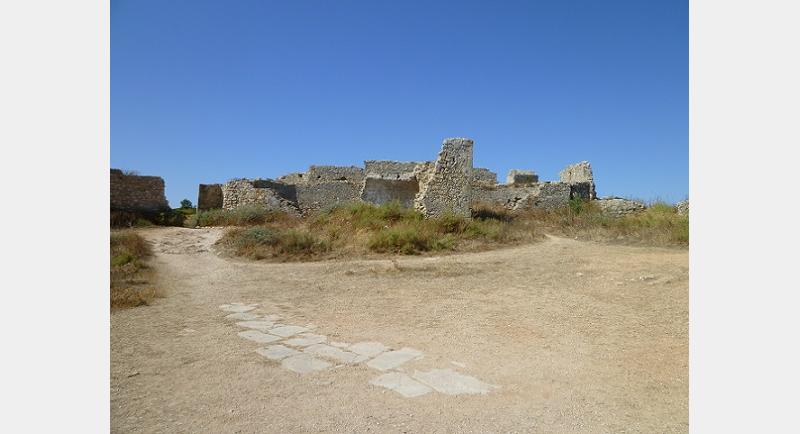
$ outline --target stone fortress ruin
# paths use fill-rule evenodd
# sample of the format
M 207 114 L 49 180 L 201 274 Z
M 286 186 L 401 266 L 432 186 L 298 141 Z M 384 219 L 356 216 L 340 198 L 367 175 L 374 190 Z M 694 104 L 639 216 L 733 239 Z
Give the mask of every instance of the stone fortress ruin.
M 408 208 L 414 208 L 427 217 L 441 216 L 447 212 L 470 218 L 472 208 L 480 204 L 502 206 L 510 210 L 549 209 L 567 205 L 570 199 L 578 197 L 587 200 L 595 200 L 603 208 L 610 204 L 609 212 L 620 215 L 636 211 L 641 204 L 623 199 L 597 199 L 591 164 L 585 161 L 567 167 L 561 172 L 559 181 L 541 181 L 533 171 L 517 169 L 509 171 L 505 184 L 498 184 L 496 174 L 487 169 L 473 167 L 473 140 L 466 138 L 445 138 L 435 161 L 405 162 L 381 160 L 364 161 L 364 167 L 348 166 L 310 166 L 305 173 L 291 173 L 275 179 L 233 179 L 223 184 L 200 184 L 197 205 L 199 210 L 220 209 L 230 210 L 245 205 L 258 205 L 299 215 L 349 202 L 364 202 L 378 205 L 395 201 Z

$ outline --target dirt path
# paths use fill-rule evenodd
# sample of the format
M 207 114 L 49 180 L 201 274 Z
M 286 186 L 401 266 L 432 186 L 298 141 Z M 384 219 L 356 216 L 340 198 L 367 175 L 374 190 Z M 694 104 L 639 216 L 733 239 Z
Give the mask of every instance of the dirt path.
M 248 262 L 219 258 L 210 246 L 221 235 L 218 229 L 161 228 L 141 231 L 154 244 L 156 273 L 166 296 L 151 306 L 116 311 L 111 314 L 111 428 L 113 432 L 642 432 L 688 432 L 688 251 L 603 245 L 553 237 L 540 244 L 495 251 L 438 257 L 391 260 L 276 264 Z M 338 360 L 359 348 L 334 345 L 374 341 L 396 350 L 406 348 L 420 353 L 404 364 L 382 371 L 372 359 Z M 306 340 L 317 334 L 326 337 L 318 353 L 288 342 L 303 332 L 272 343 L 258 343 L 238 335 L 249 330 L 251 338 L 275 331 L 281 324 L 307 327 Z M 247 313 L 268 324 L 253 324 L 247 329 L 226 315 L 249 308 L 231 303 L 258 304 Z M 287 357 L 278 350 L 275 361 L 255 351 L 277 344 L 302 354 Z M 309 352 L 329 366 L 302 375 L 291 368 L 311 368 Z

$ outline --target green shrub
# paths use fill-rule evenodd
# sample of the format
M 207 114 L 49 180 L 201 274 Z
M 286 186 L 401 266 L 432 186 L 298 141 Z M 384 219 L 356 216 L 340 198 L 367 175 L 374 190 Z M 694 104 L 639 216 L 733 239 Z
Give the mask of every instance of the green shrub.
M 193 206 L 192 202 L 188 199 L 182 199 L 180 203 L 181 208 L 184 209 L 193 208 Z
M 111 257 L 111 267 L 119 267 L 134 261 L 135 259 L 131 253 L 127 252 L 124 252 Z

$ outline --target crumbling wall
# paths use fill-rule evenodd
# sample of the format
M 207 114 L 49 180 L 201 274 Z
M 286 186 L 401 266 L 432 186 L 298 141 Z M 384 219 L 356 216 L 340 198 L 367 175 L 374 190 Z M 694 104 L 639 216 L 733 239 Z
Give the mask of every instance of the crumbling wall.
M 354 184 L 359 185 L 363 182 L 364 174 L 364 169 L 354 166 L 319 166 L 311 165 L 304 177 L 306 183 L 310 185 L 334 181 L 347 182 Z
M 473 172 L 472 185 L 474 187 L 491 187 L 497 185 L 497 174 L 485 168 L 473 168 L 472 174 Z
M 364 185 L 360 197 L 365 202 L 379 205 L 393 201 L 398 201 L 402 207 L 411 208 L 414 206 L 414 200 L 419 191 L 419 186 L 416 178 L 406 179 L 389 179 L 367 176 L 364 181 Z
M 511 169 L 507 175 L 506 180 L 506 184 L 519 186 L 530 185 L 535 184 L 539 182 L 539 177 L 532 171 L 528 170 L 516 169 Z
M 221 186 L 223 198 L 223 203 L 222 208 L 228 210 L 237 208 L 244 205 L 255 205 L 262 206 L 270 210 L 282 211 L 293 214 L 298 213 L 295 204 L 281 197 L 276 190 L 267 186 L 273 181 L 265 180 L 234 179 L 227 182 Z
M 200 210 L 219 209 L 223 207 L 223 196 L 221 184 L 199 184 L 199 187 L 197 203 L 197 208 Z
M 365 162 L 364 172 L 365 176 L 360 195 L 361 200 L 378 205 L 397 200 L 404 207 L 413 207 L 414 200 L 419 190 L 419 186 L 415 171 L 418 166 L 425 163 L 413 162 L 403 162 L 380 160 L 370 160 Z
M 415 169 L 421 164 L 425 162 L 403 162 L 387 160 L 368 160 L 364 162 L 364 176 L 387 179 L 403 179 L 407 180 L 415 177 Z
M 356 201 L 360 200 L 360 196 L 361 186 L 347 181 L 332 181 L 330 182 L 296 185 L 297 199 L 297 205 L 301 213 L 306 214 L 313 211 L 328 208 L 343 203 Z
M 276 181 L 282 183 L 291 185 L 295 185 L 305 183 L 307 177 L 306 173 L 302 172 L 293 172 L 295 173 L 290 173 L 277 178 Z
M 120 169 L 111 169 L 110 174 L 110 207 L 112 210 L 135 211 L 145 211 L 150 212 L 168 210 L 169 206 L 168 202 L 165 196 L 165 185 L 162 177 L 152 176 L 146 176 L 130 175 L 124 174 Z
M 582 197 L 588 200 L 596 199 L 596 192 L 591 165 L 588 161 L 583 161 L 576 164 L 568 166 L 563 170 L 559 174 L 561 182 L 569 183 L 573 188 L 571 193 L 572 197 Z
M 475 205 L 480 204 L 499 205 L 511 210 L 540 209 L 553 209 L 568 205 L 570 197 L 570 188 L 569 184 L 557 182 L 546 182 L 527 185 L 500 185 L 495 188 L 472 188 L 472 201 Z
M 642 203 L 637 201 L 616 197 L 608 197 L 606 198 L 599 199 L 594 202 L 604 214 L 614 217 L 622 217 L 626 215 L 637 213 L 645 210 L 646 206 Z
M 539 189 L 538 194 L 530 196 L 528 201 L 524 206 L 525 208 L 544 209 L 553 209 L 563 207 L 568 205 L 570 200 L 571 188 L 569 184 L 560 182 L 545 182 L 538 184 Z
M 527 203 L 530 196 L 539 194 L 539 185 L 531 186 L 516 186 L 503 184 L 495 187 L 477 186 L 472 186 L 472 205 L 493 205 L 502 206 L 510 210 L 520 209 L 521 206 Z
M 465 138 L 451 138 L 444 140 L 441 150 L 432 168 L 427 164 L 425 168 L 427 173 L 418 178 L 420 188 L 414 202 L 415 208 L 428 217 L 435 216 L 440 216 L 447 212 L 470 218 L 471 187 L 473 176 L 472 158 L 473 154 L 473 140 Z

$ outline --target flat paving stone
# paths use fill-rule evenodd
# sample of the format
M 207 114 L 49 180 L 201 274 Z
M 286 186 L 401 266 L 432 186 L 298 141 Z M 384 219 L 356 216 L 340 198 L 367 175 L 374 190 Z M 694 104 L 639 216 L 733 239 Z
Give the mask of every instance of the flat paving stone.
M 268 332 L 272 328 L 274 324 L 273 322 L 261 320 L 254 320 L 250 321 L 241 321 L 236 323 L 236 325 L 247 328 L 259 330 L 264 332 Z
M 348 343 L 331 341 L 330 340 L 329 345 L 341 348 L 346 348 L 350 346 L 350 344 Z
M 268 331 L 272 334 L 283 337 L 289 337 L 299 333 L 305 332 L 308 330 L 304 327 L 292 325 L 275 324 L 273 328 Z
M 314 344 L 304 349 L 304 352 L 315 355 L 335 360 L 338 362 L 348 364 L 353 364 L 362 362 L 368 359 L 368 357 L 360 355 L 327 345 L 323 344 Z
M 406 374 L 395 372 L 391 372 L 382 375 L 370 381 L 370 384 L 387 388 L 401 394 L 405 397 L 410 398 L 424 395 L 431 392 L 431 388 L 417 381 L 416 381 Z
M 304 347 L 325 342 L 328 338 L 326 336 L 309 333 L 303 333 L 293 338 L 287 340 L 286 344 L 300 347 Z
M 431 387 L 438 392 L 450 395 L 471 394 L 486 394 L 498 386 L 485 383 L 473 377 L 461 374 L 450 369 L 433 369 L 427 372 L 415 372 L 413 378 Z
M 369 361 L 366 365 L 376 370 L 384 371 L 396 368 L 409 361 L 422 357 L 423 353 L 412 348 L 405 347 L 399 350 L 386 352 Z
M 272 360 L 280 360 L 290 356 L 301 354 L 300 352 L 282 345 L 273 345 L 263 348 L 259 348 L 256 352 L 265 357 Z
M 258 305 L 252 305 L 230 304 L 218 306 L 224 311 L 238 313 L 248 312 L 255 309 Z
M 287 369 L 300 374 L 304 374 L 329 368 L 331 363 L 315 358 L 309 354 L 302 353 L 288 357 L 282 360 L 281 364 L 283 368 Z
M 259 315 L 251 313 L 233 313 L 226 316 L 225 317 L 225 318 L 233 320 L 243 321 L 254 320 L 260 317 L 259 316 Z
M 378 342 L 374 342 L 361 342 L 351 345 L 348 350 L 357 354 L 369 357 L 373 357 L 377 355 L 391 349 Z
M 269 315 L 264 315 L 262 318 L 265 320 L 275 322 L 281 319 L 281 316 L 276 314 L 267 314 Z
M 249 330 L 238 333 L 240 337 L 260 343 L 269 343 L 281 340 L 281 338 L 270 334 L 264 333 L 260 331 L 254 330 Z

